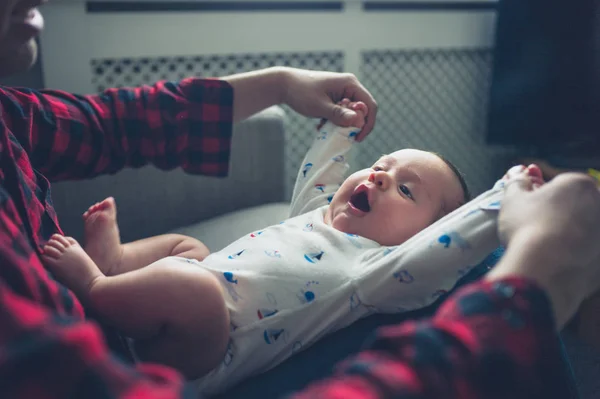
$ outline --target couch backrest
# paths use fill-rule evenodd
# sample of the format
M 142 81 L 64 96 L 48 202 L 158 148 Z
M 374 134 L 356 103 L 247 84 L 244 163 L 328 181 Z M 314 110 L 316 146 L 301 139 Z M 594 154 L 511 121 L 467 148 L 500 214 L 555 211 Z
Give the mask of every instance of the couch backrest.
M 272 107 L 235 126 L 233 134 L 230 175 L 226 178 L 217 178 L 189 175 L 179 169 L 166 172 L 151 166 L 135 169 L 127 169 L 110 176 L 102 176 L 86 181 L 74 181 L 57 183 L 52 186 L 53 200 L 61 226 L 65 233 L 81 240 L 83 231 L 82 214 L 89 206 L 109 196 L 115 197 L 118 208 L 118 218 L 122 241 L 129 241 L 165 232 L 232 211 L 252 206 L 284 200 L 284 126 L 285 112 L 279 107 Z

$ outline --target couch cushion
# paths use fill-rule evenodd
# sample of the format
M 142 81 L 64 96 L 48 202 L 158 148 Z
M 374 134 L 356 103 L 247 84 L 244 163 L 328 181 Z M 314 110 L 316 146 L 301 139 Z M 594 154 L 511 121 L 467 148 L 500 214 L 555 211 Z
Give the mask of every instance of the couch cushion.
M 274 203 L 257 206 L 233 212 L 198 223 L 173 230 L 170 232 L 182 234 L 194 237 L 201 241 L 213 252 L 219 251 L 232 242 L 244 235 L 271 225 L 276 224 L 288 218 L 290 204 L 285 202 Z
M 227 178 L 218 178 L 187 173 L 180 168 L 166 171 L 150 165 L 140 168 L 127 168 L 114 175 L 107 175 L 88 180 L 64 181 L 52 185 L 52 198 L 62 228 L 65 233 L 79 240 L 83 240 L 84 232 L 81 215 L 90 205 L 112 195 L 117 201 L 119 227 L 123 243 L 155 235 L 193 223 L 197 223 L 219 215 L 267 203 L 286 201 L 284 168 L 285 112 L 279 107 L 272 107 L 234 126 L 231 152 L 231 169 Z

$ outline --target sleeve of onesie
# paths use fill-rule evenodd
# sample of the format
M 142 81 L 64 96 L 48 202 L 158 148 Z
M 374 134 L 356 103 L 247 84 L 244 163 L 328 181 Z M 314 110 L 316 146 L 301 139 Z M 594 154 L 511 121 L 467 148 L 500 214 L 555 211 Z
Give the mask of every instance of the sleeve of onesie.
M 385 247 L 367 252 L 360 261 L 359 273 L 355 281 L 358 295 L 362 304 L 377 312 L 384 313 L 402 312 L 425 307 L 453 288 L 460 278 L 481 262 L 500 245 L 497 235 L 497 211 L 500 207 L 504 189 L 504 181 L 499 181 L 493 188 L 428 227 L 401 245 L 393 247 Z
M 290 217 L 294 217 L 314 210 L 329 203 L 345 178 L 349 166 L 346 160 L 347 154 L 352 147 L 359 129 L 355 127 L 338 127 L 328 120 L 319 131 L 314 141 L 302 162 L 298 173 L 291 202 Z

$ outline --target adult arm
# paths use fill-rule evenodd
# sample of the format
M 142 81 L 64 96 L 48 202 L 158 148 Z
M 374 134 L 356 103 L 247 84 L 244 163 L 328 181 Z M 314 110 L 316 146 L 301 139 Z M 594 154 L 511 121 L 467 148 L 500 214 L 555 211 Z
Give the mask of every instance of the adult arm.
M 36 91 L 28 89 L 0 88 L 0 109 L 3 127 L 9 130 L 24 149 L 34 167 L 51 180 L 90 178 L 101 174 L 114 173 L 125 167 L 140 167 L 150 163 L 162 169 L 170 169 L 181 166 L 188 172 L 225 177 L 228 172 L 232 127 L 233 121 L 240 121 L 271 105 L 286 104 L 301 114 L 310 117 L 329 119 L 341 126 L 349 126 L 359 117 L 354 111 L 345 109 L 335 103 L 343 96 L 367 103 L 371 112 L 358 139 L 362 140 L 374 126 L 377 105 L 372 97 L 353 75 L 284 68 L 269 68 L 264 70 L 229 76 L 221 79 L 188 78 L 177 82 L 159 82 L 152 86 L 107 89 L 102 94 L 82 96 L 55 90 Z
M 10 130 L 29 157 L 33 167 L 52 180 L 88 178 L 103 174 L 115 173 L 124 167 L 139 167 L 151 163 L 162 169 L 171 169 L 181 165 L 188 172 L 219 176 L 226 176 L 228 169 L 232 119 L 233 88 L 225 81 L 189 78 L 176 83 L 160 82 L 152 86 L 133 88 L 109 89 L 98 95 L 81 96 L 59 91 L 0 88 L 0 100 L 3 116 L 1 123 Z
M 235 92 L 234 109 L 234 121 L 240 121 L 263 109 L 276 104 L 285 104 L 295 111 L 304 116 L 329 120 L 336 125 L 346 127 L 354 126 L 361 119 L 355 111 L 338 105 L 338 102 L 345 98 L 356 102 L 361 101 L 365 104 L 369 112 L 357 137 L 357 141 L 362 141 L 372 130 L 375 124 L 378 107 L 376 102 L 370 93 L 358 80 L 353 74 L 303 70 L 294 68 L 280 67 L 275 67 L 226 77 L 222 78 L 233 86 Z

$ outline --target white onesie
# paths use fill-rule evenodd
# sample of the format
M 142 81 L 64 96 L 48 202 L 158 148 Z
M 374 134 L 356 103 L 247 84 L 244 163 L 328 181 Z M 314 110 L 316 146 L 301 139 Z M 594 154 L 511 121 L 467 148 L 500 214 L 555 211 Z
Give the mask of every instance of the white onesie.
M 301 166 L 293 193 L 290 219 L 245 236 L 200 262 L 175 257 L 176 262 L 192 262 L 213 273 L 222 282 L 231 320 L 231 336 L 226 355 L 221 364 L 207 375 L 197 381 L 200 392 L 210 394 L 221 392 L 246 378 L 270 369 L 325 335 L 348 325 L 374 312 L 402 312 L 430 305 L 440 295 L 452 288 L 459 279 L 497 247 L 495 212 L 488 209 L 497 209 L 502 192 L 500 185 L 424 230 L 400 246 L 384 247 L 369 239 L 344 233 L 324 224 L 323 217 L 333 195 L 343 181 L 348 168 L 345 158 L 354 141 L 357 128 L 340 128 L 328 123 L 320 131 Z M 461 223 L 466 233 L 456 231 L 451 227 Z

